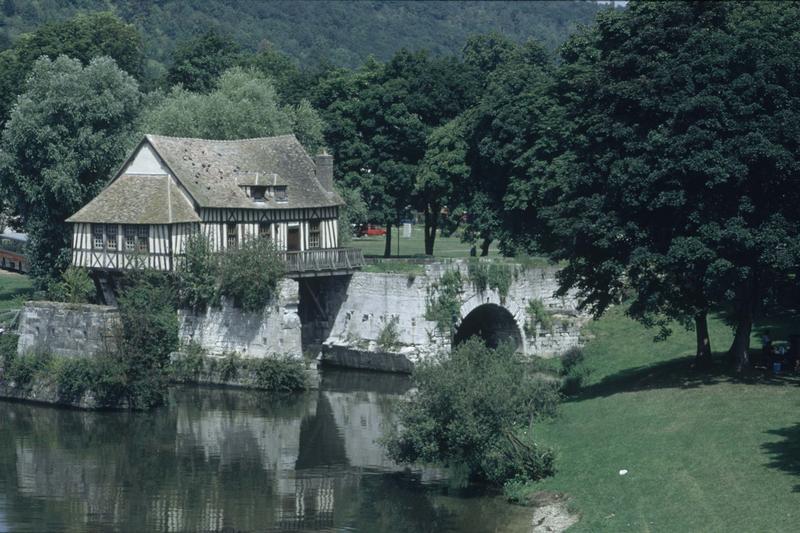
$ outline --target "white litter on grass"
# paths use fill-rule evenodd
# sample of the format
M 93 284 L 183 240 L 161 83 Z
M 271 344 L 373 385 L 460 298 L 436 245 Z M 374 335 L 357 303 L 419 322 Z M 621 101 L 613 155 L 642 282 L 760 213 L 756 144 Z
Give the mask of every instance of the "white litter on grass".
M 619 475 L 622 476 L 626 475 L 628 472 L 628 470 L 626 469 L 623 469 L 619 470 Z

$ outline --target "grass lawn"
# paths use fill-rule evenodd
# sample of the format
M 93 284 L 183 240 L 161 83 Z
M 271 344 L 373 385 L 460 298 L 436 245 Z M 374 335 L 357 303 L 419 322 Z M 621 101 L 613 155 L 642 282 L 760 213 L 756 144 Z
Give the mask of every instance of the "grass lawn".
M 558 449 L 557 475 L 531 486 L 532 490 L 560 490 L 573 496 L 572 504 L 582 520 L 569 531 L 797 531 L 800 525 L 800 379 L 759 375 L 744 379 L 730 374 L 722 363 L 710 374 L 695 374 L 689 367 L 693 350 L 693 333 L 677 330 L 667 342 L 652 343 L 653 333 L 628 319 L 618 307 L 589 327 L 595 338 L 586 346 L 587 363 L 593 373 L 580 395 L 565 402 L 558 418 L 539 427 L 539 441 Z M 788 314 L 760 327 L 770 327 L 774 339 L 786 339 L 786 332 L 800 332 L 800 317 Z M 712 348 L 722 352 L 728 347 L 733 335 L 718 319 L 711 322 Z M 630 471 L 624 476 L 618 475 L 621 468 Z
M 33 291 L 30 279 L 25 275 L 9 272 L 4 270 L 0 270 L 0 324 L 2 324 L 11 317 L 10 311 L 19 309 L 23 300 L 31 295 Z
M 439 257 L 469 257 L 470 245 L 462 242 L 458 236 L 444 237 L 437 235 L 434 247 L 434 256 Z M 423 256 L 425 251 L 424 244 L 423 226 L 418 224 L 412 227 L 412 233 L 410 238 L 400 237 L 400 256 L 406 257 L 419 255 Z M 385 236 L 373 236 L 371 237 L 353 238 L 346 246 L 358 247 L 362 249 L 365 255 L 383 256 L 385 244 Z M 392 256 L 398 256 L 398 233 L 395 227 L 392 237 Z M 492 244 L 489 251 L 489 256 L 498 256 L 498 251 L 496 245 Z

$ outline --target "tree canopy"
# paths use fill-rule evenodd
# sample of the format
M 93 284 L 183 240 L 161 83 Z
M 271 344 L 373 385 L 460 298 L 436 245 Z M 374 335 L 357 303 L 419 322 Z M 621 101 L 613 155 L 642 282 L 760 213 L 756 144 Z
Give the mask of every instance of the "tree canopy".
M 64 221 L 97 194 L 132 146 L 141 99 L 137 82 L 117 66 L 113 59 L 105 57 L 93 59 L 84 67 L 79 60 L 61 56 L 53 60 L 42 58 L 35 62 L 24 93 L 19 96 L 3 132 L 0 153 L 0 187 L 29 236 L 28 251 L 31 264 L 31 273 L 41 287 L 51 280 L 57 280 L 69 262 L 70 227 Z
M 167 95 L 154 101 L 143 114 L 140 127 L 144 132 L 176 136 L 218 139 L 234 139 L 260 137 L 294 133 L 305 147 L 313 154 L 323 143 L 323 124 L 317 113 L 306 100 L 297 105 L 281 105 L 272 81 L 259 72 L 236 67 L 225 72 L 218 79 L 213 89 L 207 93 L 195 93 L 178 86 Z
M 122 21 L 116 15 L 106 12 L 97 12 L 86 14 L 79 14 L 67 21 L 44 24 L 31 33 L 21 36 L 11 48 L 0 52 L 0 125 L 4 122 L 17 95 L 23 91 L 26 78 L 32 69 L 34 62 L 42 56 L 54 59 L 60 55 L 65 55 L 78 60 L 85 64 L 95 57 L 106 56 L 113 58 L 119 67 L 139 80 L 143 72 L 143 43 L 141 37 L 135 27 Z

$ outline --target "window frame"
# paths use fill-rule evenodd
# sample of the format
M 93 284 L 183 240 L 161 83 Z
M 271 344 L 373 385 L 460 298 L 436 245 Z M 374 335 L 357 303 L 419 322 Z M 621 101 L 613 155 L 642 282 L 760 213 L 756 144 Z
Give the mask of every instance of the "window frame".
M 225 229 L 226 243 L 226 249 L 237 248 L 239 243 L 238 228 L 238 224 L 234 222 L 228 222 Z
M 105 250 L 105 231 L 104 224 L 91 224 L 92 246 L 92 250 Z
M 322 248 L 322 243 L 321 220 L 310 220 L 308 224 L 308 249 L 317 249 Z
M 150 229 L 149 225 L 139 225 L 136 229 L 136 249 L 137 253 L 143 253 L 150 254 L 149 241 L 149 237 Z
M 119 251 L 119 229 L 117 224 L 105 224 L 105 236 L 106 250 L 110 252 L 115 252 Z
M 137 244 L 138 228 L 134 225 L 123 225 L 124 249 L 124 253 L 135 253 L 137 250 Z

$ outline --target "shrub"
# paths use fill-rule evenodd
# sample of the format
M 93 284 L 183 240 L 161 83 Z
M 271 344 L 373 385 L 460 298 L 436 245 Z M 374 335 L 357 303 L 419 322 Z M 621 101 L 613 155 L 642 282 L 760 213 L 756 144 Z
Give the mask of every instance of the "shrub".
M 449 357 L 443 355 L 418 364 L 412 376 L 418 391 L 400 407 L 400 429 L 390 433 L 384 441 L 390 457 L 403 464 L 419 461 L 463 466 L 467 469 L 470 478 L 501 485 L 512 479 L 536 480 L 553 472 L 553 453 L 537 446 L 532 440 L 532 425 L 537 418 L 553 415 L 560 397 L 557 381 L 542 379 L 531 367 L 519 360 L 512 346 L 504 345 L 494 351 L 477 339 L 471 339 L 456 348 Z
M 15 357 L 10 363 L 5 372 L 6 381 L 14 382 L 19 387 L 25 387 L 31 383 L 36 375 L 41 373 L 49 367 L 52 358 L 49 353 L 39 353 L 27 354 Z
M 63 400 L 70 402 L 74 402 L 80 400 L 88 390 L 92 389 L 94 385 L 98 382 L 98 366 L 93 360 L 84 358 L 77 358 L 73 359 L 59 359 L 54 371 L 57 384 L 59 397 Z
M 565 394 L 574 394 L 578 391 L 589 374 L 589 372 L 585 365 L 585 358 L 583 350 L 577 347 L 573 347 L 568 350 L 562 355 L 561 362 L 562 389 Z
M 491 263 L 488 269 L 488 283 L 489 287 L 497 291 L 502 303 L 508 295 L 513 278 L 512 268 L 507 265 L 499 263 Z
M 19 339 L 18 335 L 10 333 L 7 333 L 0 335 L 0 362 L 4 368 L 16 358 L 17 352 L 18 339 Z
M 118 304 L 122 326 L 122 339 L 119 357 L 124 369 L 124 382 L 127 389 L 127 397 L 130 407 L 136 409 L 148 409 L 163 403 L 167 381 L 165 372 L 170 353 L 178 348 L 178 326 L 175 297 L 167 278 L 161 274 L 144 271 L 132 274 L 126 281 L 126 285 L 118 300 Z
M 198 343 L 190 342 L 176 358 L 172 360 L 169 366 L 171 378 L 176 381 L 181 382 L 197 382 L 201 373 L 203 372 L 205 351 Z
M 190 235 L 186 242 L 183 256 L 178 265 L 176 275 L 180 305 L 195 310 L 203 310 L 215 300 L 217 280 L 219 266 L 217 257 L 213 252 L 208 238 L 200 233 Z
M 460 295 L 462 291 L 462 280 L 459 270 L 448 270 L 441 277 L 437 283 L 433 284 L 432 288 L 427 297 L 425 319 L 435 321 L 441 334 L 450 336 L 460 314 Z
M 297 391 L 307 388 L 305 368 L 302 360 L 286 357 L 266 358 L 246 361 L 255 376 L 255 385 L 262 389 L 281 392 Z
M 222 359 L 219 365 L 220 377 L 224 380 L 228 381 L 238 378 L 240 362 L 238 355 L 234 352 L 225 355 Z
M 268 239 L 257 238 L 245 240 L 240 247 L 228 250 L 221 256 L 219 278 L 219 289 L 220 295 L 231 298 L 236 306 L 246 311 L 259 311 L 271 300 L 276 291 L 278 283 L 285 273 L 285 265 L 273 243 Z
M 482 293 L 489 287 L 489 270 L 486 264 L 477 259 L 469 260 L 468 267 L 468 276 L 475 290 Z
M 377 343 L 380 348 L 388 351 L 395 350 L 399 345 L 399 333 L 397 328 L 399 320 L 397 316 L 392 316 L 384 326 L 381 331 L 377 339 Z
M 63 272 L 61 281 L 50 285 L 48 289 L 48 297 L 55 301 L 77 304 L 78 303 L 89 303 L 93 301 L 96 292 L 94 283 L 88 273 L 87 269 L 83 268 L 70 266 Z
M 538 323 L 542 329 L 552 331 L 554 324 L 551 314 L 546 310 L 543 302 L 539 299 L 530 299 L 527 308 L 528 320 L 525 325 L 526 333 L 532 336 L 536 336 L 536 324 Z

